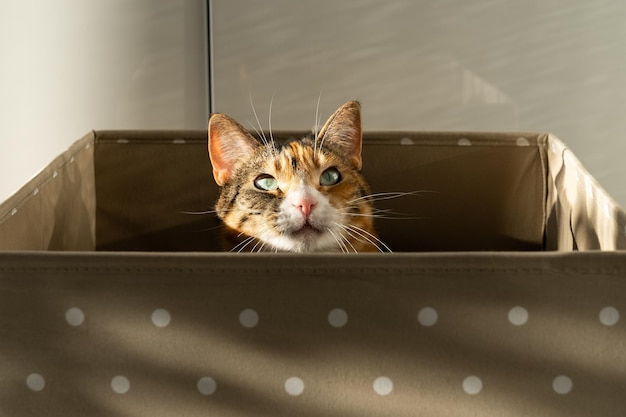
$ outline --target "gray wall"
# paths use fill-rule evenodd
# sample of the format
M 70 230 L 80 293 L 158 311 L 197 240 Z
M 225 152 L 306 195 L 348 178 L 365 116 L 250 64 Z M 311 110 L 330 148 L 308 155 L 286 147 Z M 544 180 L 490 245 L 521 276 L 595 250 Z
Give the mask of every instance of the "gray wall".
M 248 100 L 251 94 L 263 125 L 267 128 L 268 106 L 273 95 L 273 128 L 313 128 L 317 98 L 322 93 L 320 109 L 324 118 L 346 99 L 359 98 L 363 103 L 365 129 L 552 131 L 566 142 L 594 175 L 622 205 L 626 207 L 626 164 L 622 163 L 626 148 L 626 119 L 623 108 L 626 96 L 626 3 L 618 0 L 572 1 L 454 0 L 430 1 L 319 0 L 315 1 L 269 0 L 213 0 L 214 110 L 230 113 L 244 122 L 254 120 Z M 90 2 L 79 0 L 41 0 L 34 2 L 0 1 L 0 200 L 4 200 L 66 147 L 90 129 L 148 128 L 152 129 L 205 128 L 207 110 L 204 41 L 204 0 L 113 0 Z
M 0 0 L 0 201 L 4 200 L 74 141 L 92 129 L 117 129 L 132 128 L 161 129 L 206 128 L 207 110 L 205 2 L 201 0 L 117 0 L 95 1 L 73 0 L 40 0 L 25 2 L 10 0 Z
M 298 1 L 284 0 L 215 0 L 213 7 L 215 110 L 231 114 L 248 126 L 254 119 L 249 102 L 251 95 L 264 128 L 268 126 L 268 107 L 273 95 L 272 119 L 274 128 L 311 128 L 314 124 L 316 102 L 321 91 L 321 112 L 325 118 L 340 104 L 350 98 L 359 98 L 363 104 L 364 129 L 551 131 L 565 141 L 599 181 L 622 205 L 626 207 L 626 165 L 623 161 L 626 153 L 626 2 L 615 0 L 584 1 L 536 0 L 472 0 L 413 1 L 335 0 Z

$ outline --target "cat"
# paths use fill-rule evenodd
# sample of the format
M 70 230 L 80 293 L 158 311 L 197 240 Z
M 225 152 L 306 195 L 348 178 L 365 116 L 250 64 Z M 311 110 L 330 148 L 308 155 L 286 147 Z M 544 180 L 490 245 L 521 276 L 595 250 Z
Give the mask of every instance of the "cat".
M 362 157 L 361 107 L 358 101 L 349 101 L 334 112 L 316 135 L 279 144 L 262 136 L 259 140 L 228 115 L 216 113 L 210 117 L 208 125 L 208 149 L 215 182 L 222 188 L 214 209 L 225 226 L 226 249 L 239 252 L 245 251 L 256 252 L 264 251 L 285 252 L 340 252 L 349 253 L 391 251 L 378 237 L 373 226 L 373 205 L 370 187 L 361 173 Z

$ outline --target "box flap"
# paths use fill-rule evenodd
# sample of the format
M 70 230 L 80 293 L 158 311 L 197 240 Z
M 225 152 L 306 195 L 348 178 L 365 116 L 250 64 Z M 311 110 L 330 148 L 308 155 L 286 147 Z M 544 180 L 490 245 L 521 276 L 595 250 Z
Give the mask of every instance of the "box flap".
M 546 144 L 546 151 L 549 163 L 546 233 L 546 250 L 609 250 L 626 249 L 626 213 L 590 174 L 567 146 L 554 135 L 550 135 Z
M 9 199 L 0 205 L 0 250 L 94 250 L 96 242 L 95 232 L 96 216 L 96 202 L 93 153 L 95 133 L 89 133 L 70 147 L 53 161 Z

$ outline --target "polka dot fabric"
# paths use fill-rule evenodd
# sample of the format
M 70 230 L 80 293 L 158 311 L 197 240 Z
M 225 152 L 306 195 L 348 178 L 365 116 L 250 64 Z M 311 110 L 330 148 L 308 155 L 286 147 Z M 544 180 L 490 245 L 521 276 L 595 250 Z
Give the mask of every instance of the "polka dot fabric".
M 0 326 L 3 336 L 0 340 L 0 415 L 23 416 L 60 414 L 70 416 L 129 415 L 167 416 L 334 415 L 384 416 L 571 415 L 571 410 L 584 410 L 587 415 L 617 416 L 624 408 L 622 371 L 626 369 L 625 336 L 626 288 L 621 283 L 626 273 L 626 262 L 608 253 L 598 268 L 591 268 L 585 253 L 566 256 L 528 257 L 516 264 L 493 255 L 430 255 L 390 254 L 383 263 L 379 257 L 328 257 L 304 256 L 286 257 L 278 264 L 273 256 L 250 257 L 244 265 L 231 262 L 233 257 L 217 255 L 175 256 L 164 258 L 136 256 L 114 266 L 101 257 L 69 255 L 64 266 L 41 268 L 1 263 Z
M 184 223 L 208 216 L 190 216 L 195 203 L 205 210 L 215 199 L 207 167 L 205 131 L 174 138 L 166 133 L 98 132 L 79 141 L 0 207 L 0 416 L 282 416 L 468 416 L 624 416 L 626 272 L 626 223 L 624 214 L 559 140 L 546 134 L 396 132 L 370 134 L 364 153 L 384 175 L 372 175 L 373 189 L 398 191 L 433 190 L 438 191 L 389 201 L 391 213 L 419 213 L 380 224 L 386 236 L 393 236 L 399 253 L 361 256 L 280 255 L 236 256 L 211 252 L 219 245 L 203 231 L 216 231 L 216 224 Z M 152 202 L 149 207 L 134 202 Z

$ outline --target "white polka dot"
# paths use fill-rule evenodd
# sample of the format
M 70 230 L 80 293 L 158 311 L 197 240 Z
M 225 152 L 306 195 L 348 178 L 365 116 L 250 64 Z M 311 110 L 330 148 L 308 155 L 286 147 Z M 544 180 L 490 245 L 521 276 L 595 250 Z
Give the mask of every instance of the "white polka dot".
M 255 310 L 251 309 L 246 309 L 241 312 L 239 316 L 239 320 L 242 326 L 247 328 L 251 328 L 255 327 L 258 323 L 259 319 L 259 315 Z
M 382 375 L 381 377 L 376 378 L 373 384 L 373 388 L 375 392 L 379 395 L 384 396 L 388 395 L 392 392 L 393 388 L 393 383 L 391 379 Z
M 65 314 L 65 318 L 68 324 L 72 326 L 79 326 L 83 323 L 85 319 L 85 315 L 81 309 L 76 307 L 71 307 L 73 308 L 68 309 Z
M 127 393 L 130 389 L 130 384 L 129 380 L 125 376 L 119 375 L 114 377 L 111 381 L 111 387 L 114 392 L 118 394 L 123 394 Z
M 433 326 L 437 322 L 438 318 L 438 314 L 436 310 L 430 307 L 426 307 L 421 309 L 418 313 L 417 318 L 420 324 L 427 327 Z
M 520 326 L 525 324 L 528 320 L 529 316 L 528 312 L 525 308 L 520 306 L 517 306 L 510 309 L 508 314 L 508 318 L 511 323 L 516 326 Z
M 516 141 L 517 146 L 530 146 L 529 140 L 523 137 L 518 137 Z
M 462 138 L 458 140 L 458 145 L 461 146 L 471 146 L 472 144 L 470 140 L 466 138 Z
M 414 144 L 413 140 L 411 138 L 407 137 L 403 137 L 400 141 L 400 144 L 403 145 L 410 145 Z
M 26 383 L 29 389 L 36 392 L 42 391 L 45 387 L 46 383 L 44 377 L 41 375 L 37 373 L 33 373 L 28 376 L 26 380 Z
M 197 388 L 200 393 L 207 396 L 214 394 L 217 388 L 217 382 L 212 378 L 206 376 L 199 379 L 197 383 Z
M 37 195 L 39 192 L 39 188 L 35 188 L 33 192 L 33 195 Z
M 616 325 L 620 318 L 620 313 L 616 308 L 609 306 L 602 308 L 599 314 L 599 319 L 602 324 L 606 326 L 611 326 Z
M 11 214 L 12 216 L 16 214 L 17 214 L 18 211 L 17 208 L 13 208 L 11 212 Z
M 334 327 L 338 328 L 342 327 L 346 325 L 348 321 L 348 315 L 346 311 L 339 308 L 337 308 L 330 311 L 328 315 L 328 320 L 330 324 Z
M 292 377 L 287 379 L 284 385 L 284 388 L 287 393 L 292 396 L 298 396 L 302 394 L 305 388 L 303 380 L 297 377 Z
M 470 395 L 475 395 L 479 394 L 482 390 L 483 386 L 482 380 L 478 377 L 474 376 L 470 376 L 465 378 L 462 385 L 465 392 Z
M 69 162 L 72 163 L 76 162 L 75 161 L 75 157 L 73 156 L 71 157 Z
M 171 319 L 170 313 L 164 309 L 160 308 L 155 310 L 152 314 L 151 319 L 154 325 L 161 328 L 167 327 L 170 323 Z
M 556 377 L 553 381 L 552 385 L 555 392 L 563 395 L 567 394 L 571 391 L 573 387 L 573 383 L 571 379 L 566 376 L 562 375 Z
M 52 178 L 56 178 L 58 176 L 58 172 L 56 171 L 54 171 L 52 177 Z

